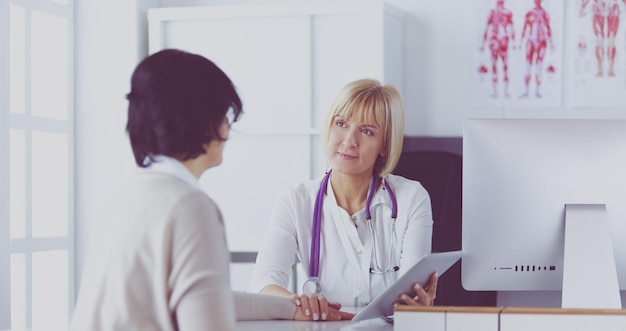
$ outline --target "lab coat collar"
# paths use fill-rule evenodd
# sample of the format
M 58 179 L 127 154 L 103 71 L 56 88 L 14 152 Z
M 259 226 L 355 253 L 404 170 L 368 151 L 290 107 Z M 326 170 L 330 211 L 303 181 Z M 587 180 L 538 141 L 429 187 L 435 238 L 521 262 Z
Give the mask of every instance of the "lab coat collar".
M 170 175 L 179 179 L 200 190 L 202 189 L 197 179 L 193 175 L 188 168 L 184 166 L 181 162 L 171 157 L 160 155 L 154 157 L 154 161 L 145 171 L 158 173 Z
M 371 205 L 372 210 L 378 205 L 383 204 L 387 206 L 391 209 L 392 208 L 392 204 L 390 196 L 382 182 L 380 182 L 379 186 L 372 198 Z M 335 195 L 332 188 L 332 184 L 329 182 L 326 193 L 328 195 Z M 388 175 L 382 177 L 388 182 L 389 177 Z M 369 192 L 372 184 L 371 180 L 368 188 L 368 192 Z M 393 185 L 389 184 L 390 188 L 395 191 Z

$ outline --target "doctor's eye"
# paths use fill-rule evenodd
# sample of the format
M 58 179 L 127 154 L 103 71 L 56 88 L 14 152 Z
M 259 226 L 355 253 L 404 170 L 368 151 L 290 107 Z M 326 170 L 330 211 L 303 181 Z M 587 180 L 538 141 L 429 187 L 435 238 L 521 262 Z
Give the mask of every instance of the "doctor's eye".
M 345 120 L 338 118 L 336 118 L 335 121 L 335 125 L 339 127 L 346 127 L 346 123 Z
M 372 136 L 374 135 L 374 132 L 372 130 L 365 128 L 361 130 L 365 135 Z

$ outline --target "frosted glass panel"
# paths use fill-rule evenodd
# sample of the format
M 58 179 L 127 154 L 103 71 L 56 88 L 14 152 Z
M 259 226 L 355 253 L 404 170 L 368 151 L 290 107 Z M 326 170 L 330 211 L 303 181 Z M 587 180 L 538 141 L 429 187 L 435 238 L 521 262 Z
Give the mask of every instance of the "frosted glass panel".
M 31 17 L 31 94 L 31 112 L 33 116 L 55 119 L 68 119 L 69 83 L 70 71 L 68 65 L 69 61 L 68 46 L 68 23 L 66 19 L 37 11 L 33 11 Z
M 275 17 L 268 18 L 254 18 L 218 20 L 170 22 L 165 29 L 165 46 L 179 48 L 204 55 L 222 68 L 233 81 L 243 101 L 244 114 L 237 128 L 244 132 L 281 132 L 311 127 L 310 105 L 311 76 L 310 61 L 310 20 L 306 17 Z
M 25 216 L 26 206 L 26 163 L 25 134 L 24 130 L 10 129 L 10 170 L 10 230 L 11 238 L 23 238 L 25 234 L 26 214 Z
M 28 301 L 26 295 L 27 278 L 26 265 L 26 258 L 25 254 L 11 254 L 10 262 L 11 266 L 11 324 L 13 330 L 26 330 L 26 309 Z
M 25 9 L 10 4 L 9 15 L 9 63 L 9 92 L 10 112 L 24 114 L 25 112 L 25 103 L 26 99 L 25 89 L 26 85 L 25 80 L 26 75 L 25 36 Z
M 309 179 L 310 159 L 309 136 L 232 136 L 226 144 L 223 164 L 218 167 L 208 170 L 201 179 L 201 183 L 207 192 L 219 205 L 223 213 L 225 220 L 229 248 L 234 251 L 257 251 L 259 247 L 273 204 L 282 192 L 302 181 Z
M 32 264 L 33 277 L 32 284 L 32 312 L 33 330 L 68 330 L 68 253 L 65 249 L 64 250 L 50 251 L 33 253 Z
M 32 138 L 32 237 L 59 236 L 66 236 L 68 229 L 68 196 L 69 192 L 68 165 L 68 135 L 40 132 L 33 132 Z

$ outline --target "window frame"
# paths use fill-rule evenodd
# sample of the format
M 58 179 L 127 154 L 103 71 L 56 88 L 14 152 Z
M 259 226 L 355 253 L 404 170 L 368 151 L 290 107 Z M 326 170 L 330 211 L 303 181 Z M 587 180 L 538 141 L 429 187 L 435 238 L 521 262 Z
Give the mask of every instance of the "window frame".
M 30 329 L 33 325 L 32 311 L 33 307 L 32 286 L 33 275 L 32 264 L 32 253 L 62 250 L 67 252 L 67 291 L 66 295 L 68 322 L 74 307 L 75 277 L 75 237 L 75 228 L 74 135 L 74 5 L 72 0 L 65 4 L 54 2 L 50 0 L 9 0 L 0 2 L 0 72 L 9 73 L 10 64 L 10 11 L 11 5 L 25 9 L 25 28 L 26 32 L 25 47 L 26 68 L 25 73 L 26 108 L 24 114 L 11 113 L 9 97 L 10 78 L 8 74 L 0 76 L 0 181 L 0 222 L 0 285 L 0 329 L 7 329 L 16 324 L 11 322 L 11 254 L 25 254 L 26 266 L 26 294 L 25 321 L 26 327 Z M 31 50 L 30 17 L 34 11 L 59 17 L 67 22 L 67 77 L 68 87 L 67 99 L 67 118 L 60 120 L 31 116 L 30 102 L 32 85 L 30 84 Z M 31 155 L 31 136 L 33 132 L 50 133 L 60 133 L 66 136 L 68 156 L 67 163 L 67 234 L 59 237 L 39 237 L 33 238 L 31 229 L 32 189 L 30 180 L 32 176 Z M 10 133 L 12 129 L 22 130 L 25 134 L 26 178 L 26 232 L 24 238 L 11 238 L 10 201 Z
M 0 272 L 0 293 L 10 293 L 10 249 L 9 206 L 9 161 L 0 161 L 0 197 L 0 270 L 9 270 L 9 272 Z M 9 81 L 8 75 L 0 75 L 0 160 L 8 160 L 9 154 L 9 121 L 8 117 L 9 109 L 8 91 Z M 7 2 L 0 2 L 0 31 L 4 31 L 0 36 L 0 72 L 8 72 L 9 68 L 9 40 L 8 36 L 9 24 L 9 17 L 8 10 L 9 6 Z M 10 325 L 11 308 L 9 295 L 0 295 L 0 329 L 8 329 Z

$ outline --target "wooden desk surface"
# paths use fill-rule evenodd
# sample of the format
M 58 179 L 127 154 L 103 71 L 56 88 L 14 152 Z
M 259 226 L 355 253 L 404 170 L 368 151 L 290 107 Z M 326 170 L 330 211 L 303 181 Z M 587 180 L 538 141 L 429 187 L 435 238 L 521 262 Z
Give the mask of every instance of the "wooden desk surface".
M 470 313 L 521 314 L 540 314 L 569 315 L 626 315 L 626 309 L 591 309 L 569 308 L 554 308 L 532 307 L 481 307 L 459 306 L 398 306 L 394 308 L 394 312 L 434 312 Z
M 626 309 L 575 309 L 520 307 L 449 307 L 443 306 L 425 307 L 399 306 L 394 309 L 396 330 L 407 330 L 416 325 L 420 325 L 431 331 L 464 331 L 471 330 L 494 331 L 553 331 L 557 330 L 578 331 L 605 331 L 626 330 Z

